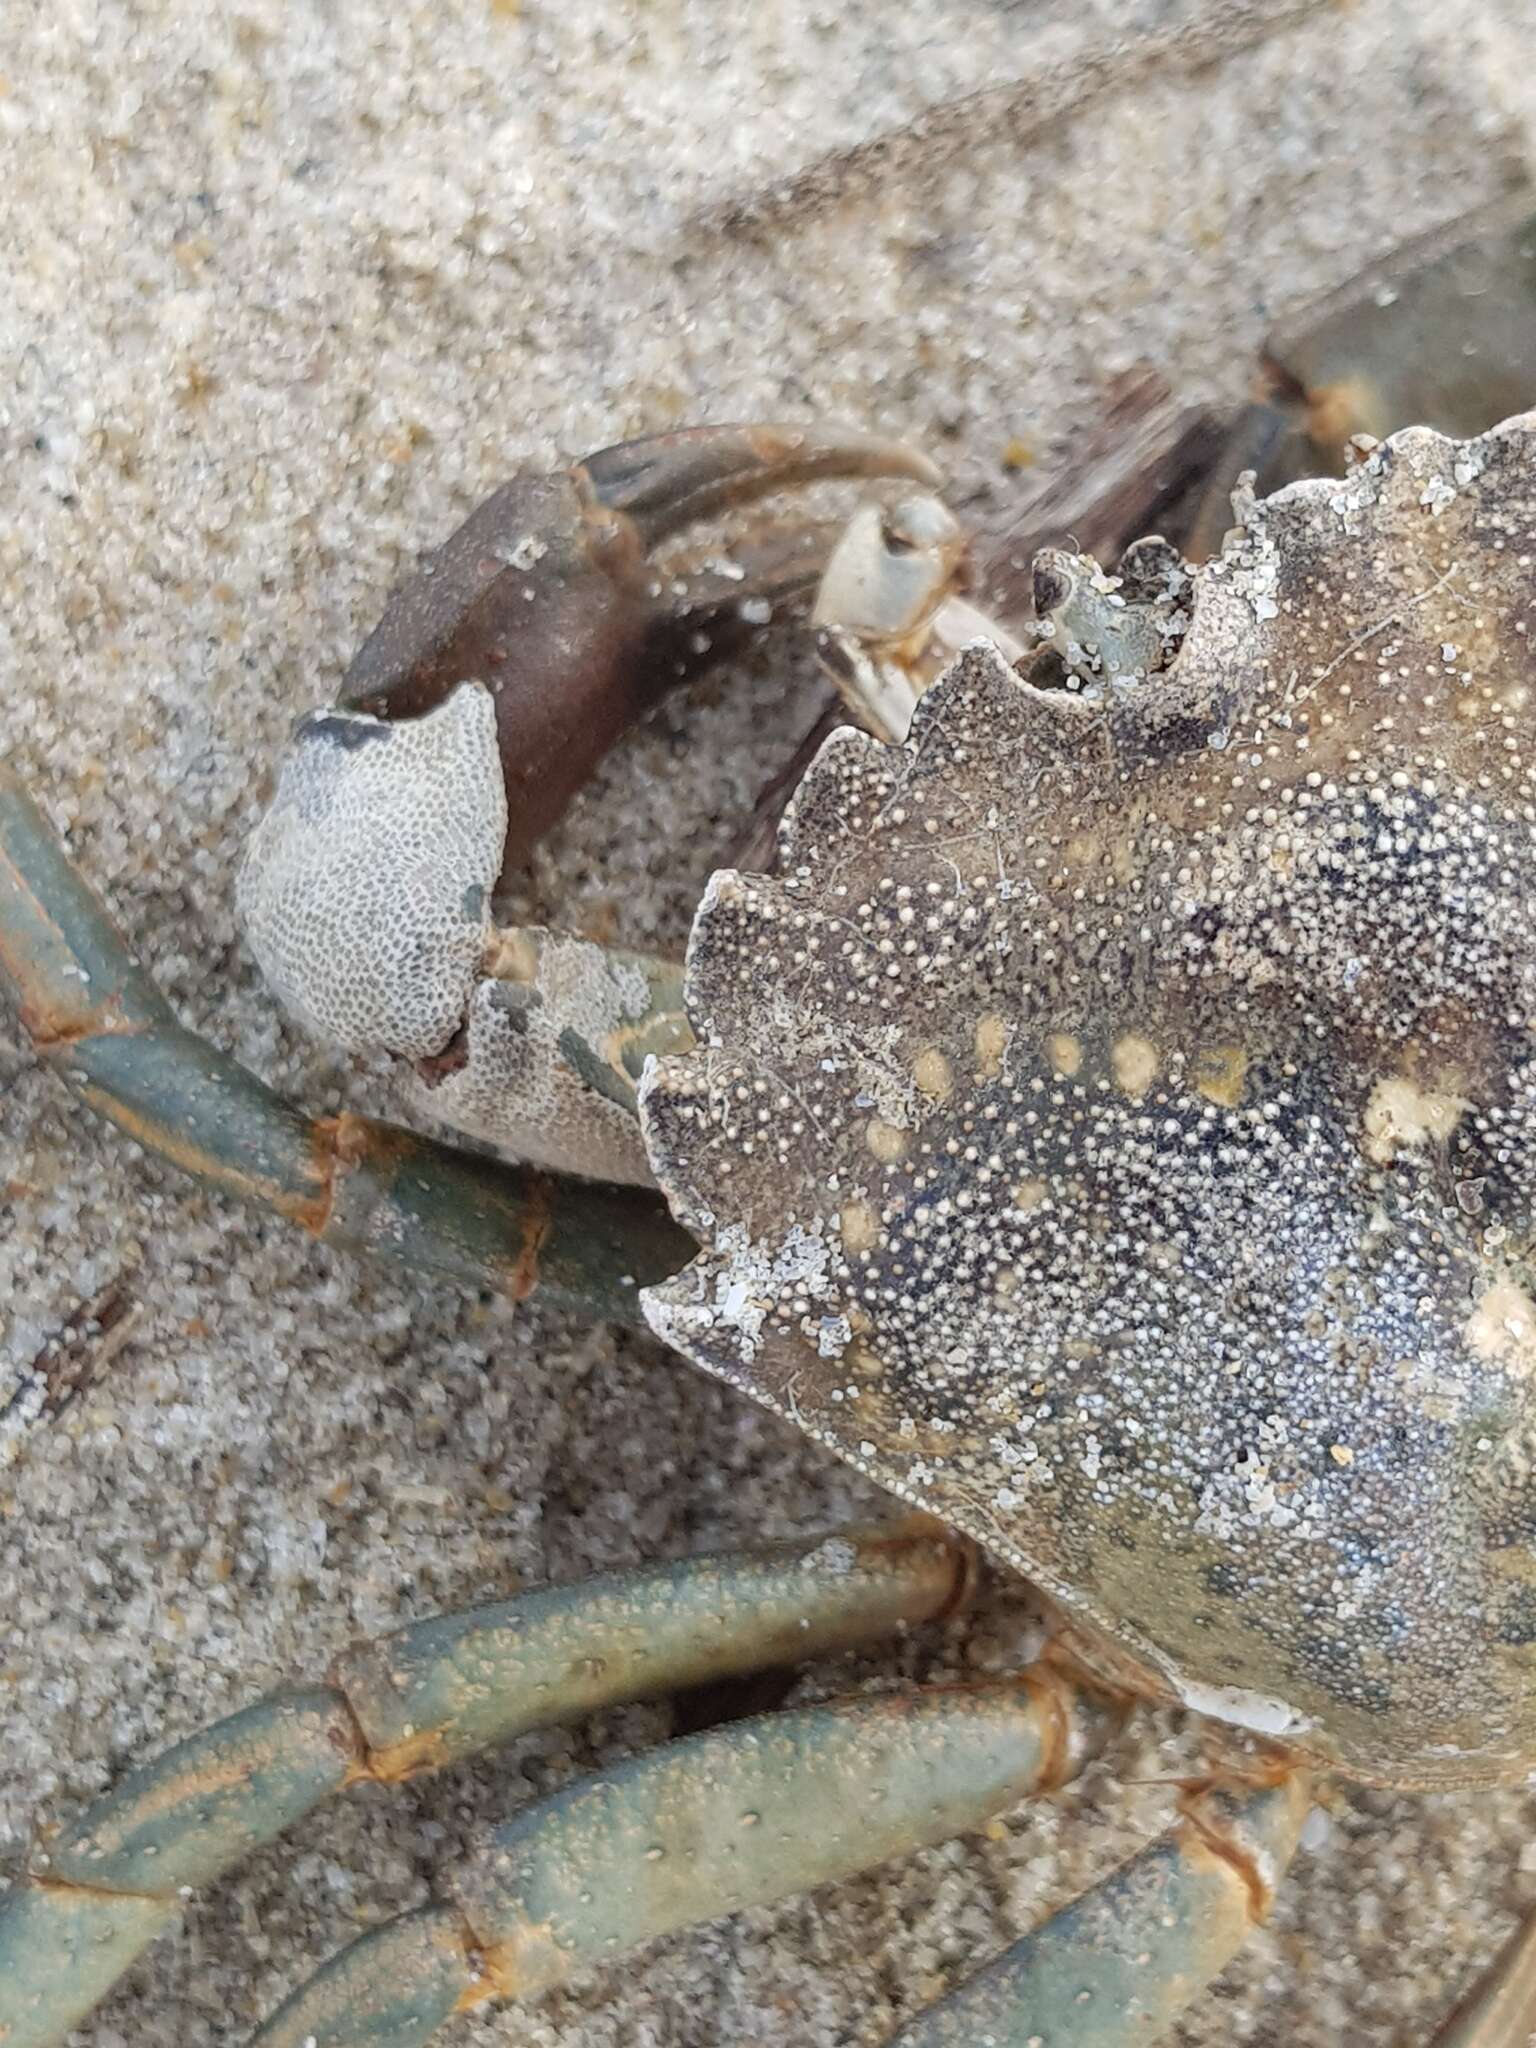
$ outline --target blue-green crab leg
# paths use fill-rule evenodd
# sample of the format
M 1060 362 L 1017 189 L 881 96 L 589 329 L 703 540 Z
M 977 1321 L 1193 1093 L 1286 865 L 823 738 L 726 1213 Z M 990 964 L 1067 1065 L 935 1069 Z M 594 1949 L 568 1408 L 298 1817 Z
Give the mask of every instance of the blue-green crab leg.
M 1312 1799 L 1307 1775 L 1299 1770 L 1259 1789 L 1217 1788 L 1189 1800 L 1182 1821 L 900 2031 L 890 2048 L 1092 2048 L 1118 2048 L 1155 2041 L 1193 1998 L 1219 1973 L 1267 1910 L 1291 1858 Z
M 528 1998 L 679 1927 L 805 1891 L 973 1827 L 1023 1797 L 1057 1788 L 1101 1748 L 1118 1723 L 1118 1710 L 1042 1667 L 1007 1681 L 899 1698 L 860 1699 L 756 1718 L 668 1745 L 569 1787 L 500 1827 L 449 1879 L 438 1902 L 398 1919 L 349 1947 L 292 1996 L 258 2033 L 252 2048 L 420 2048 L 452 2014 L 488 2000 Z
M 60 841 L 13 771 L 0 766 L 0 990 L 9 989 L 38 1056 L 135 1141 L 221 1190 L 261 1204 L 332 1244 L 523 1297 L 535 1291 L 590 1315 L 639 1325 L 638 1288 L 685 1265 L 697 1248 L 651 1191 L 605 1186 L 468 1154 L 398 1126 L 357 1115 L 312 1119 L 233 1060 L 183 1027 L 125 945 L 103 905 L 73 867 Z
M 970 1555 L 931 1525 L 907 1524 L 894 1530 L 814 1539 L 756 1554 L 704 1558 L 587 1581 L 421 1622 L 342 1655 L 325 1685 L 282 1688 L 141 1766 L 64 1830 L 41 1867 L 0 1898 L 0 2042 L 7 2048 L 55 2048 L 149 1943 L 178 1918 L 186 1893 L 207 1885 L 337 1791 L 362 1782 L 392 1782 L 475 1755 L 536 1726 L 571 1719 L 612 1703 L 655 1695 L 860 1645 L 948 1613 L 963 1603 L 973 1582 Z

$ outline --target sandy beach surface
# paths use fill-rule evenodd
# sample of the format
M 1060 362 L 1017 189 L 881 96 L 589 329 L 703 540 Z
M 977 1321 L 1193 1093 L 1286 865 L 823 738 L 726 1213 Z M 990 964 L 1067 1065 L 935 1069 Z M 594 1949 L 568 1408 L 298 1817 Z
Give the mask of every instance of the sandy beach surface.
M 1267 327 L 1389 246 L 1506 190 L 1536 142 L 1532 1 L 928 0 L 917 6 L 522 0 L 7 0 L 0 21 L 1 736 L 184 1019 L 314 1109 L 392 1106 L 378 1079 L 299 1039 L 261 986 L 233 918 L 232 874 L 290 720 L 328 696 L 394 577 L 508 473 L 701 417 L 837 418 L 911 435 L 940 457 L 967 517 L 996 518 L 1027 479 L 1068 468 L 1118 372 L 1149 362 L 1193 400 L 1233 401 Z M 0 1399 L 17 1398 L 0 1488 L 0 1872 L 133 1761 L 328 1657 L 354 1636 L 523 1586 L 878 1514 L 871 1489 L 645 1340 L 359 1265 L 148 1162 L 33 1066 L 16 1022 L 0 1008 Z M 451 2048 L 864 2048 L 1157 1830 L 1200 1750 L 1198 1725 L 1153 1715 L 1057 1803 L 816 1896 L 677 1936 L 525 2011 L 487 2010 L 449 2029 Z M 1182 2043 L 1416 2043 L 1536 1895 L 1536 1793 L 1421 1797 L 1338 1790 L 1270 1923 L 1183 2024 Z M 91 2048 L 197 2048 L 234 2041 L 341 1942 L 415 1903 L 483 1821 L 669 1732 L 665 1705 L 528 1738 L 487 1763 L 336 1803 L 191 1907 L 77 2039 Z M 667 708 L 621 748 L 519 885 L 517 912 L 677 947 L 698 891 L 806 725 L 821 686 L 789 633 Z M 1031 1635 L 1026 1599 L 1000 1585 L 971 1621 L 805 1674 L 799 1696 L 1007 1668 Z M 57 1421 L 16 1428 L 47 1341 L 104 1288 L 127 1306 L 104 1369 Z

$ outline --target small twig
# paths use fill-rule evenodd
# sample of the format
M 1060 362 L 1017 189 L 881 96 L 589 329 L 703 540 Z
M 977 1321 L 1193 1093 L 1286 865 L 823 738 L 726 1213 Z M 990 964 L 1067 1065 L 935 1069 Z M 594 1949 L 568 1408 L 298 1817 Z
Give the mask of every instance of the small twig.
M 15 1462 L 33 1425 L 55 1421 L 87 1391 L 102 1382 L 110 1366 L 131 1341 L 143 1320 L 144 1309 L 129 1293 L 130 1270 L 115 1276 L 87 1302 L 80 1305 L 42 1346 L 0 1404 L 0 1468 Z

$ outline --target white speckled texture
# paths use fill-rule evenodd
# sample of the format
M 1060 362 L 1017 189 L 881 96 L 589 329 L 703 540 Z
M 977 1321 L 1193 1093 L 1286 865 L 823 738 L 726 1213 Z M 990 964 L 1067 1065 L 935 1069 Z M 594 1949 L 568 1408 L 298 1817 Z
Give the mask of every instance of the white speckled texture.
M 416 1058 L 439 1053 L 460 1024 L 490 931 L 488 900 L 501 866 L 507 811 L 490 692 L 468 682 L 423 717 L 389 723 L 362 715 L 324 714 L 306 720 L 280 765 L 274 803 L 253 833 L 236 884 L 237 911 L 247 942 L 274 993 L 314 1036 L 350 1051 L 387 1050 Z
M 1191 396 L 1236 396 L 1265 325 L 1398 239 L 1499 191 L 1536 133 L 1530 0 L 1358 0 L 1352 8 L 934 0 L 921 7 L 457 0 L 7 3 L 0 26 L 0 415 L 9 511 L 0 528 L 3 738 L 187 1020 L 318 1109 L 369 1101 L 368 1085 L 288 1032 L 235 933 L 232 872 L 291 718 L 327 696 L 398 570 L 506 473 L 689 418 L 833 414 L 928 441 L 972 514 L 1001 502 L 1010 437 L 1063 464 L 1112 373 L 1148 358 Z M 0 1477 L 0 1858 L 140 1756 L 371 1628 L 525 1583 L 870 1512 L 874 1496 L 792 1435 L 640 1341 L 397 1281 L 329 1255 L 142 1162 L 29 1065 L 13 1022 L 0 1014 L 0 1373 L 16 1375 L 85 1297 L 124 1273 L 137 1316 L 106 1377 Z M 450 2047 L 874 2048 L 899 2018 L 1155 1826 L 1196 1739 L 1166 1716 L 1053 1809 L 805 1902 L 680 1937 L 535 2009 L 462 2020 Z M 1186 2043 L 1416 2042 L 1536 1883 L 1530 1799 L 1344 1793 L 1274 1920 L 1183 2029 Z M 195 1909 L 78 2039 L 94 2048 L 192 2048 L 228 2042 L 355 1929 L 414 1902 L 471 1823 L 666 1731 L 666 1711 L 646 1708 L 524 1743 L 491 1764 L 335 1807 Z M 656 945 L 680 942 L 697 890 L 810 715 L 810 668 L 781 644 L 748 675 L 699 688 L 627 745 L 541 858 L 518 910 Z M 1027 1632 L 1019 1600 L 1000 1592 L 976 1625 L 810 1683 L 877 1682 L 1006 1663 Z M 826 154 L 905 129 L 883 156 L 856 155 L 844 200 Z M 732 202 L 770 193 L 744 228 Z

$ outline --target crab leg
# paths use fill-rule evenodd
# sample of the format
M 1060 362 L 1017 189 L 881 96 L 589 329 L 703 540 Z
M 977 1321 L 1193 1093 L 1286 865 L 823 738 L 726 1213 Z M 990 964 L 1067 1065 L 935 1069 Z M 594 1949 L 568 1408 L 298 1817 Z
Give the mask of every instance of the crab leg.
M 951 1612 L 969 1595 L 970 1555 L 927 1525 L 892 1531 L 810 1540 L 754 1555 L 725 1555 L 599 1578 L 421 1622 L 343 1654 L 324 1686 L 282 1688 L 137 1769 L 64 1831 L 51 1847 L 47 1869 L 20 1880 L 0 1902 L 0 2040 L 9 2048 L 51 2048 L 95 2005 L 147 1944 L 177 1919 L 186 1891 L 207 1885 L 335 1792 L 362 1782 L 392 1782 L 478 1754 L 532 1728 L 577 1717 L 616 1702 L 647 1697 L 860 1645 Z
M 695 1248 L 658 1198 L 644 1191 L 591 1185 L 467 1154 L 396 1126 L 353 1114 L 312 1120 L 230 1058 L 183 1028 L 127 949 L 102 904 L 74 870 L 53 832 L 12 771 L 0 767 L 0 986 L 8 983 L 38 1055 L 135 1141 L 223 1191 L 260 1203 L 332 1244 L 524 1297 L 536 1290 L 589 1314 L 639 1324 L 637 1289 L 684 1264 Z
M 684 1740 L 587 1779 L 517 1815 L 449 1878 L 444 1898 L 352 1944 L 290 1998 L 255 2036 L 255 2048 L 416 2048 L 454 2013 L 488 2000 L 531 1997 L 672 1930 L 828 1883 L 975 1826 L 1023 1797 L 1057 1789 L 1100 1749 L 1118 1724 L 1118 1712 L 1042 1666 L 1008 1681 L 905 1698 L 862 1699 L 761 1717 Z
M 1127 2041 L 1152 2042 L 1225 1965 L 1272 1902 L 1274 1888 L 1290 1862 L 1310 1803 L 1310 1781 L 1299 1770 L 1257 1790 L 1210 1790 L 1188 1802 L 1184 1820 L 902 2030 L 890 2048 L 972 2048 L 983 2040 L 995 2048 L 1123 2048 Z
M 1458 437 L 1473 437 L 1528 408 L 1536 379 L 1536 293 L 1530 254 L 1536 222 L 1528 186 L 1501 203 L 1476 210 L 1410 241 L 1318 303 L 1305 307 L 1265 344 L 1258 392 L 1234 421 L 1217 455 L 1183 548 L 1192 561 L 1215 555 L 1233 521 L 1230 495 L 1242 472 L 1254 470 L 1262 494 L 1305 476 L 1343 473 L 1352 437 L 1381 438 L 1415 421 Z

